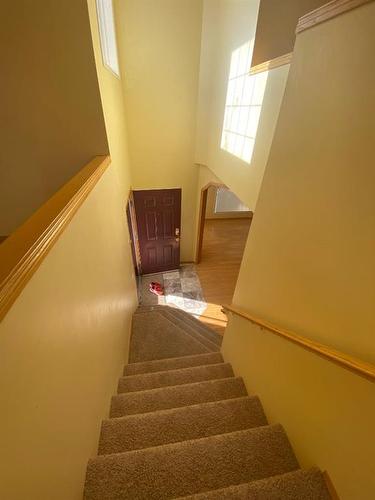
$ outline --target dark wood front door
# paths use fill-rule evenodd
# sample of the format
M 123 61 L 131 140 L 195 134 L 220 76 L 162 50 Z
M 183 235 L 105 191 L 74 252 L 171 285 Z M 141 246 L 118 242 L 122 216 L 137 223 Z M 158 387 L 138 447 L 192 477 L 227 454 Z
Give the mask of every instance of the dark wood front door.
M 180 263 L 180 231 L 181 209 L 181 189 L 164 189 L 160 190 L 151 190 L 133 191 L 135 209 L 136 215 L 142 274 L 146 274 L 177 269 Z

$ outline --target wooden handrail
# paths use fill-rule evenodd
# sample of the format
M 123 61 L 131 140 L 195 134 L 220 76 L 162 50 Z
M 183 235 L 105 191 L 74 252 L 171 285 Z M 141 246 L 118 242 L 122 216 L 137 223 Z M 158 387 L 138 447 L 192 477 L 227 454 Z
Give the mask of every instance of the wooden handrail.
M 249 321 L 270 332 L 298 345 L 303 348 L 320 356 L 373 382 L 375 381 L 375 365 L 366 362 L 348 355 L 325 345 L 281 328 L 274 325 L 265 320 L 258 318 L 247 312 L 233 305 L 223 305 L 223 312 L 228 311 Z
M 110 156 L 98 156 L 94 158 L 44 204 L 22 225 L 4 241 L 0 244 L 0 321 L 2 320 L 20 293 L 37 269 L 76 212 L 110 164 Z

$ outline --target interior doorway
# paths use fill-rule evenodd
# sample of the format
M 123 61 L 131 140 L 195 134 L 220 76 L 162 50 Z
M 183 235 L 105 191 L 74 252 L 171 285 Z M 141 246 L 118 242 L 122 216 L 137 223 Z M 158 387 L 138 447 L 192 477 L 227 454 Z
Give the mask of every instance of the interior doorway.
M 195 261 L 198 265 L 202 258 L 202 252 L 204 232 L 208 220 L 233 220 L 246 219 L 249 227 L 254 213 L 231 191 L 223 184 L 215 183 L 210 183 L 201 190 L 200 208 L 199 212 L 198 229 L 196 251 Z M 246 240 L 248 231 L 245 230 L 245 238 Z M 242 226 L 246 227 L 246 222 Z
M 227 322 L 227 316 L 221 312 L 222 305 L 231 303 L 233 296 L 246 243 L 252 220 L 253 214 L 224 184 L 211 183 L 203 188 L 201 194 L 201 201 L 197 239 L 196 268 L 200 281 L 205 299 L 207 303 L 207 307 L 200 319 L 222 334 Z
M 181 217 L 181 189 L 156 189 L 154 190 L 141 190 L 133 191 L 133 195 L 140 263 L 140 275 L 149 274 L 169 271 L 180 268 L 180 239 Z

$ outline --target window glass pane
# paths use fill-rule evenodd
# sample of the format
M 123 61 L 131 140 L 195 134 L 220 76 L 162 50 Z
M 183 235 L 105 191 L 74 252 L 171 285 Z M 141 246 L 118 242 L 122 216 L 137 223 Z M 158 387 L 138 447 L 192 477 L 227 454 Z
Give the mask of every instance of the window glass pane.
M 226 105 L 230 105 L 234 104 L 235 96 L 236 79 L 235 79 L 228 81 L 228 87 L 227 96 Z
M 254 75 L 255 77 L 255 82 L 253 95 L 251 103 L 254 105 L 261 105 L 263 100 L 265 89 L 267 78 L 267 72 L 263 72 L 265 73 L 260 73 L 256 75 Z
M 244 78 L 244 88 L 242 98 L 242 104 L 246 105 L 250 105 L 252 97 L 254 85 L 254 81 L 255 81 L 254 77 L 250 75 L 246 75 Z
M 250 108 L 247 106 L 239 107 L 240 111 L 238 126 L 236 132 L 243 135 L 246 135 L 249 113 Z
M 232 81 L 236 83 L 235 84 L 234 93 L 233 104 L 237 105 L 241 104 L 242 97 L 243 91 L 244 81 L 244 77 L 239 77 Z
M 235 149 L 236 137 L 236 135 L 232 133 L 229 133 L 228 136 L 228 151 L 234 153 Z
M 231 127 L 232 107 L 227 107 L 225 111 L 224 126 L 224 130 L 229 130 Z
M 245 138 L 243 152 L 242 159 L 243 157 L 244 161 L 250 162 L 250 161 L 252 157 L 254 146 L 255 141 L 251 138 Z
M 226 131 L 224 131 L 222 135 L 221 142 L 221 148 L 228 150 L 229 144 L 228 134 L 230 134 Z
M 238 75 L 242 75 L 246 74 L 249 70 L 250 69 L 249 54 L 250 47 L 249 46 L 249 42 L 241 47 L 240 46 L 239 64 L 238 71 Z
M 249 120 L 247 126 L 247 130 L 246 135 L 249 137 L 255 138 L 258 126 L 259 119 L 260 115 L 260 111 L 261 107 L 259 106 L 251 106 L 250 109 L 249 116 Z
M 104 65 L 114 72 L 118 76 L 120 76 L 116 40 L 114 18 L 113 11 L 112 0 L 96 0 L 100 37 L 102 56 Z
M 244 145 L 245 137 L 238 135 L 236 137 L 236 141 L 235 146 L 234 153 L 237 157 L 242 158 L 242 153 Z
M 229 79 L 233 78 L 239 74 L 238 72 L 238 68 L 240 55 L 240 49 L 238 49 L 234 51 L 231 58 L 231 64 L 230 68 Z
M 240 112 L 241 108 L 237 106 L 232 108 L 232 113 L 230 130 L 234 132 L 235 132 L 238 130 L 238 126 L 240 117 Z
M 216 193 L 215 213 L 232 212 L 243 211 L 249 211 L 249 209 L 234 193 L 227 189 L 219 188 Z

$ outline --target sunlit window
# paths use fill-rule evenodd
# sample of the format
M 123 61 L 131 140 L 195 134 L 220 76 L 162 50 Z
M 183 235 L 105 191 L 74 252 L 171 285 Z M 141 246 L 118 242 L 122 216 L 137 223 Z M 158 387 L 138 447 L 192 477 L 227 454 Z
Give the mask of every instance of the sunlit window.
M 215 213 L 240 212 L 249 211 L 249 208 L 231 191 L 227 188 L 223 188 L 219 187 L 216 192 L 215 209 Z
M 112 0 L 96 0 L 98 17 L 101 47 L 103 61 L 105 66 L 113 72 L 116 76 L 120 76 L 117 49 L 115 28 L 113 8 Z
M 250 163 L 252 157 L 262 104 L 268 73 L 264 72 L 253 75 L 249 74 L 253 45 L 250 41 L 232 52 L 226 100 L 225 112 L 221 143 L 221 148 L 241 159 L 248 163 Z

